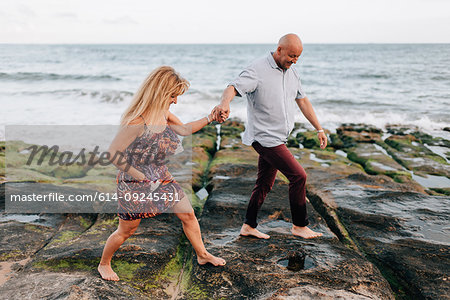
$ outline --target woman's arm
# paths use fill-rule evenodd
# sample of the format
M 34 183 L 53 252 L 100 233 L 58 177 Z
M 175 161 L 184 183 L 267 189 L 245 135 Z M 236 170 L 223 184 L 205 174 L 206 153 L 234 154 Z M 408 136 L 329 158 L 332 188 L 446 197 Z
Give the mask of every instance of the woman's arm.
M 142 181 L 146 179 L 145 174 L 128 164 L 124 156 L 125 151 L 128 146 L 139 136 L 142 131 L 142 126 L 136 126 L 137 122 L 133 122 L 129 125 L 121 128 L 109 147 L 108 151 L 110 154 L 110 161 L 120 170 L 126 173 L 137 180 Z
M 198 131 L 204 127 L 209 124 L 207 117 L 204 117 L 198 120 L 183 124 L 180 119 L 173 114 L 169 111 L 168 118 L 168 123 L 171 125 L 176 125 L 171 128 L 179 135 L 185 136 L 189 135 Z M 211 123 L 214 119 L 213 118 L 214 116 L 211 112 L 209 115 L 209 120 Z

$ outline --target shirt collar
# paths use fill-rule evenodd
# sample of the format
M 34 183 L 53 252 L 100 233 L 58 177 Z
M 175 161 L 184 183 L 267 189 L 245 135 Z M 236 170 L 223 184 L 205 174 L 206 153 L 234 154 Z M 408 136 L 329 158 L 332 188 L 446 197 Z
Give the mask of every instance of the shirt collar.
M 272 68 L 282 70 L 277 64 L 274 59 L 273 56 L 273 52 L 269 52 L 269 54 L 267 58 Z

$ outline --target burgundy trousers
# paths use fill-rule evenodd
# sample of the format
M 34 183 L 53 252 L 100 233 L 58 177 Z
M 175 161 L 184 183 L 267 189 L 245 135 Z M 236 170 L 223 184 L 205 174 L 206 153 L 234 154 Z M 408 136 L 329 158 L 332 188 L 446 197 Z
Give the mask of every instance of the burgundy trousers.
M 285 144 L 274 147 L 264 147 L 257 142 L 253 142 L 252 147 L 256 150 L 259 155 L 258 166 L 257 180 L 250 199 L 244 222 L 254 228 L 257 228 L 257 214 L 264 201 L 267 194 L 272 188 L 275 181 L 276 175 L 278 170 L 284 174 L 289 181 L 289 199 L 293 225 L 304 227 L 309 224 L 306 208 L 306 180 L 307 176 L 304 169 L 294 157 L 288 149 Z

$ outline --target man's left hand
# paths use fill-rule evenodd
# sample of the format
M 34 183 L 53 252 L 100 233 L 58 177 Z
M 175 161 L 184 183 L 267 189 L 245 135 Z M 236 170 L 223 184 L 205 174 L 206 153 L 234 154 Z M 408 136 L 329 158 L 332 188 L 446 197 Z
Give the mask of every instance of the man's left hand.
M 318 133 L 318 137 L 320 144 L 320 148 L 323 149 L 327 146 L 327 138 L 325 133 L 324 132 L 320 132 Z

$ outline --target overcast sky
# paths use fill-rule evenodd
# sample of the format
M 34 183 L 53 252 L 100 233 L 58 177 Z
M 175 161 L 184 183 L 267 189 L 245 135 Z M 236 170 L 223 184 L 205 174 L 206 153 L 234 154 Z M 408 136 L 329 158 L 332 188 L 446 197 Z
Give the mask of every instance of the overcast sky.
M 126 1 L 108 0 L 0 0 L 0 43 L 275 43 L 281 35 L 290 32 L 297 33 L 305 43 L 450 43 L 450 0 L 319 0 L 265 1 L 227 0 L 223 1 L 203 0 L 185 1 L 179 0 L 130 0 Z

